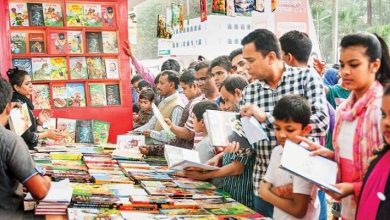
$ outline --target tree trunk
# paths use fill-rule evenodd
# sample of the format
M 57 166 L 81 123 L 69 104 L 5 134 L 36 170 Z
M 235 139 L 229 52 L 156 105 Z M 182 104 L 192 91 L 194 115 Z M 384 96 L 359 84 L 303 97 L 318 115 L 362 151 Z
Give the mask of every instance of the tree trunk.
M 333 19 L 332 24 L 332 61 L 333 63 L 337 63 L 338 61 L 338 11 L 339 9 L 338 4 L 338 0 L 332 0 L 332 10 L 333 16 L 332 14 Z
M 372 24 L 372 0 L 367 0 L 367 23 L 370 27 Z

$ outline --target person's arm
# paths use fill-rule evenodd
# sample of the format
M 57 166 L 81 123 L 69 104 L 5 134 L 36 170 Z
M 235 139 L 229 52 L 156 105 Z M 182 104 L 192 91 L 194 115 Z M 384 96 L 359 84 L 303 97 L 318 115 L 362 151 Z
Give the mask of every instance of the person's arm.
M 165 131 L 166 130 L 157 131 L 151 130 L 150 133 L 150 137 L 155 140 L 162 143 L 168 143 L 175 139 L 176 137 L 174 133 Z M 172 123 L 176 125 L 179 123 L 184 109 L 180 106 L 176 106 L 172 111 L 171 115 L 171 119 Z
M 157 122 L 157 119 L 154 115 L 147 123 L 142 126 L 135 129 L 133 130 L 136 131 L 144 131 L 154 129 L 155 126 Z
M 194 139 L 195 133 L 193 129 L 193 124 L 194 114 L 192 113 L 190 113 L 188 118 L 183 128 L 174 124 L 168 118 L 167 122 L 170 127 L 172 132 L 178 137 L 185 140 L 189 140 L 189 141 Z
M 259 190 L 259 194 L 261 198 L 277 207 L 287 213 L 297 218 L 303 218 L 306 214 L 311 197 L 308 195 L 297 193 L 293 193 L 291 197 L 291 199 L 285 199 L 278 196 L 271 192 L 272 184 L 267 182 L 262 181 L 260 184 Z
M 51 180 L 50 177 L 46 176 L 41 176 L 37 174 L 29 178 L 25 183 L 24 181 L 24 185 L 31 194 L 34 199 L 38 200 L 42 200 L 46 196 L 50 189 L 51 184 Z
M 198 180 L 204 180 L 216 178 L 241 175 L 244 171 L 245 165 L 237 161 L 233 161 L 233 162 L 229 164 L 224 166 L 217 170 L 206 172 L 187 170 L 189 171 L 185 171 L 185 175 L 189 178 L 195 179 Z
M 308 69 L 307 76 L 308 74 L 308 79 L 305 86 L 305 91 L 306 97 L 311 107 L 311 123 L 313 127 L 311 134 L 311 136 L 318 137 L 326 136 L 327 131 L 328 127 L 329 121 L 328 109 L 326 104 L 327 102 L 325 94 L 323 85 L 319 76 L 314 73 L 311 69 Z

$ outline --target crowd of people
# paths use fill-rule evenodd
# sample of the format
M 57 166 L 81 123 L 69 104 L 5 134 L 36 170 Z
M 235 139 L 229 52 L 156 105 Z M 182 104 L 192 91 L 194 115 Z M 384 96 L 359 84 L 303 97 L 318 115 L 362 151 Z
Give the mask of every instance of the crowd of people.
M 353 219 L 389 219 L 389 188 L 390 154 L 387 150 L 390 142 L 389 98 L 390 66 L 389 48 L 380 36 L 369 33 L 357 33 L 344 36 L 340 44 L 340 55 L 339 64 L 327 65 L 317 58 L 311 59 L 312 43 L 307 34 L 297 31 L 286 32 L 279 40 L 270 30 L 257 29 L 242 39 L 242 47 L 233 51 L 228 55 L 220 56 L 208 61 L 203 58 L 193 62 L 183 70 L 175 59 L 167 59 L 161 66 L 161 71 L 156 77 L 147 69 L 143 67 L 132 52 L 130 44 L 125 48 L 137 73 L 132 79 L 134 110 L 134 117 L 137 124 L 134 130 L 149 138 L 149 144 L 141 151 L 146 154 L 162 154 L 164 143 L 198 151 L 202 162 L 221 167 L 217 170 L 209 171 L 186 170 L 181 174 L 193 179 L 207 180 L 231 194 L 233 198 L 265 216 L 281 219 L 327 219 L 327 198 L 333 198 L 332 218 Z M 207 109 L 234 112 L 238 112 L 243 116 L 252 116 L 258 120 L 266 132 L 268 139 L 262 140 L 250 147 L 240 147 L 235 141 L 227 146 L 213 146 L 208 135 L 203 115 Z M 311 150 L 311 155 L 320 155 L 336 162 L 339 168 L 336 187 L 342 194 L 336 194 L 300 177 L 295 176 L 279 167 L 284 145 L 287 139 Z M 151 103 L 155 103 L 169 126 L 170 131 L 163 130 L 152 110 Z
M 265 216 L 277 219 L 327 219 L 327 197 L 335 199 L 334 218 L 351 219 L 390 219 L 389 185 L 390 161 L 390 86 L 390 63 L 389 50 L 385 42 L 380 36 L 369 33 L 349 34 L 341 39 L 339 64 L 329 67 L 318 59 L 309 64 L 313 44 L 307 34 L 296 31 L 287 32 L 279 39 L 271 32 L 265 29 L 257 29 L 243 38 L 242 47 L 225 56 L 219 56 L 209 62 L 201 56 L 184 70 L 175 59 L 168 59 L 162 64 L 160 73 L 155 76 L 137 60 L 129 44 L 124 48 L 137 73 L 132 79 L 134 132 L 142 133 L 148 140 L 148 145 L 140 148 L 143 154 L 162 154 L 164 143 L 198 151 L 201 162 L 221 167 L 213 171 L 186 170 L 180 174 L 198 180 L 208 180 L 231 195 L 235 199 Z M 21 183 L 37 199 L 44 198 L 50 187 L 50 179 L 34 164 L 28 150 L 36 146 L 39 140 L 45 138 L 57 140 L 63 136 L 55 130 L 49 130 L 42 133 L 37 132 L 37 125 L 45 122 L 49 116 L 48 112 L 43 111 L 35 118 L 32 112 L 34 108 L 29 97 L 32 92 L 31 78 L 26 71 L 11 68 L 7 73 L 9 80 L 0 79 L 0 165 L 0 210 L 13 211 L 22 210 L 22 196 Z M 250 147 L 244 147 L 234 142 L 226 146 L 213 146 L 207 131 L 204 116 L 205 110 L 215 110 L 238 112 L 243 116 L 253 116 L 263 127 L 268 139 L 259 141 Z M 342 194 L 322 189 L 313 183 L 279 168 L 285 143 L 288 139 L 312 151 L 311 155 L 320 155 L 336 162 L 339 168 L 336 187 Z M 29 110 L 32 126 L 20 137 L 6 129 L 10 111 L 18 103 L 26 103 Z M 164 129 L 152 111 L 153 103 L 157 106 L 170 129 Z

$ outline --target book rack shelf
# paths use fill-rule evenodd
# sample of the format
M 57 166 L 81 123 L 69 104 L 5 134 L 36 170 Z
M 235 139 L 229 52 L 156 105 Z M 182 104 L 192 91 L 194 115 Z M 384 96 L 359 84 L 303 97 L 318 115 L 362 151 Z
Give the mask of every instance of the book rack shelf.
M 129 59 L 123 52 L 124 41 L 128 41 L 127 16 L 127 0 L 105 0 L 101 1 L 83 0 L 0 0 L 0 44 L 1 48 L 0 59 L 1 74 L 5 77 L 6 70 L 11 67 L 16 66 L 29 72 L 36 92 L 31 97 L 36 110 L 48 108 L 52 109 L 54 118 L 89 119 L 95 119 L 110 122 L 110 131 L 109 142 L 116 142 L 116 136 L 132 129 L 132 108 L 130 86 L 130 76 Z

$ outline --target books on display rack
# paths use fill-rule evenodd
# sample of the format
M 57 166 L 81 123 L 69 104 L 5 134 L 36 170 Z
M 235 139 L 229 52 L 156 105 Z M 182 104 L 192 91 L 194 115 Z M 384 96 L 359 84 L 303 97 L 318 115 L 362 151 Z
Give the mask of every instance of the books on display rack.
M 36 54 L 40 54 L 45 53 L 45 38 L 43 33 L 29 33 L 29 45 L 30 53 Z
M 34 107 L 34 109 L 50 109 L 50 98 L 49 85 L 47 84 L 34 84 L 33 87 L 32 100 Z
M 105 64 L 107 76 L 108 79 L 118 79 L 119 77 L 119 71 L 118 60 L 116 59 L 112 59 L 106 58 L 104 59 L 105 63 Z
M 87 66 L 85 57 L 70 57 L 69 60 L 70 69 L 71 79 L 88 79 Z
M 67 3 L 66 6 L 66 16 L 67 26 L 82 26 L 84 21 L 84 11 L 83 4 L 75 3 Z
M 13 26 L 29 26 L 28 13 L 27 5 L 26 3 L 16 2 L 10 2 L 9 5 L 9 9 L 10 25 Z
M 93 143 L 93 136 L 92 125 L 92 121 L 90 120 L 77 120 L 76 125 L 76 134 L 75 139 L 76 143 Z
M 94 141 L 95 144 L 106 144 L 108 140 L 108 138 L 110 127 L 110 123 L 108 122 L 101 121 L 97 120 L 93 120 L 92 126 Z
M 50 62 L 50 58 L 33 58 L 31 59 L 32 65 L 32 71 L 33 75 L 32 79 L 36 81 L 37 80 L 50 80 L 51 72 Z
M 120 105 L 121 103 L 120 92 L 119 85 L 117 84 L 111 84 L 107 85 L 106 83 L 106 91 L 107 105 Z
M 32 68 L 31 59 L 27 58 L 15 58 L 13 59 L 12 60 L 12 66 L 14 67 L 18 67 L 19 70 L 25 70 L 30 76 L 31 78 L 32 74 Z
M 61 5 L 56 3 L 43 3 L 43 10 L 44 20 L 45 26 L 58 26 L 62 27 L 64 24 L 63 19 L 63 15 L 61 7 Z
M 52 93 L 53 103 L 55 108 L 63 108 L 67 106 L 67 95 L 66 88 L 65 84 L 56 84 L 52 86 Z
M 101 83 L 89 83 L 90 98 L 90 102 L 91 106 L 106 106 L 107 104 L 106 95 L 105 84 Z
M 63 136 L 63 141 L 66 143 L 75 143 L 75 136 L 76 124 L 76 120 L 72 119 L 58 118 L 57 121 L 57 129 Z
M 10 113 L 9 118 L 8 120 L 11 131 L 15 132 L 16 134 L 20 136 L 32 125 L 28 108 L 26 103 L 24 103 L 18 108 L 13 108 Z
M 102 34 L 103 52 L 106 53 L 118 53 L 118 40 L 117 33 L 113 31 L 103 31 Z
M 87 63 L 87 69 L 88 75 L 90 79 L 103 79 L 107 78 L 105 67 L 103 60 L 101 57 L 88 57 L 86 61 Z
M 67 31 L 68 50 L 68 53 L 73 54 L 81 54 L 84 52 L 83 49 L 83 39 L 82 32 L 80 31 Z
M 203 170 L 215 170 L 219 169 L 219 167 L 207 165 L 208 164 L 202 164 L 200 160 L 199 153 L 198 151 L 181 148 L 169 145 L 165 145 L 164 150 L 164 155 L 167 161 L 168 165 L 169 168 L 175 170 L 183 170 L 190 167 L 193 168 L 197 168 Z
M 25 54 L 27 51 L 27 38 L 26 40 L 27 35 L 26 32 L 11 32 L 11 53 L 14 54 Z
M 84 84 L 82 83 L 68 83 L 66 84 L 67 100 L 67 106 L 70 107 L 86 107 L 85 94 Z
M 27 5 L 29 21 L 30 26 L 44 26 L 44 25 L 43 7 L 41 3 L 27 3 Z
M 102 6 L 102 19 L 103 27 L 116 27 L 116 19 L 115 6 L 111 5 L 106 5 L 108 6 Z
M 118 135 L 117 138 L 117 149 L 128 149 L 145 145 L 145 136 L 141 135 L 137 135 L 125 134 L 123 135 Z
M 63 54 L 67 53 L 68 49 L 67 33 L 64 31 L 54 31 L 47 34 L 49 35 L 48 38 L 49 39 L 48 44 L 48 52 L 51 54 Z
M 101 32 L 86 32 L 87 48 L 87 53 L 102 53 L 103 51 L 102 34 Z
M 102 27 L 102 12 L 101 5 L 97 4 L 84 4 L 84 24 L 85 26 L 96 27 Z
M 64 80 L 68 79 L 68 72 L 67 68 L 66 59 L 65 57 L 51 57 L 50 59 L 51 75 L 50 79 L 53 80 Z

